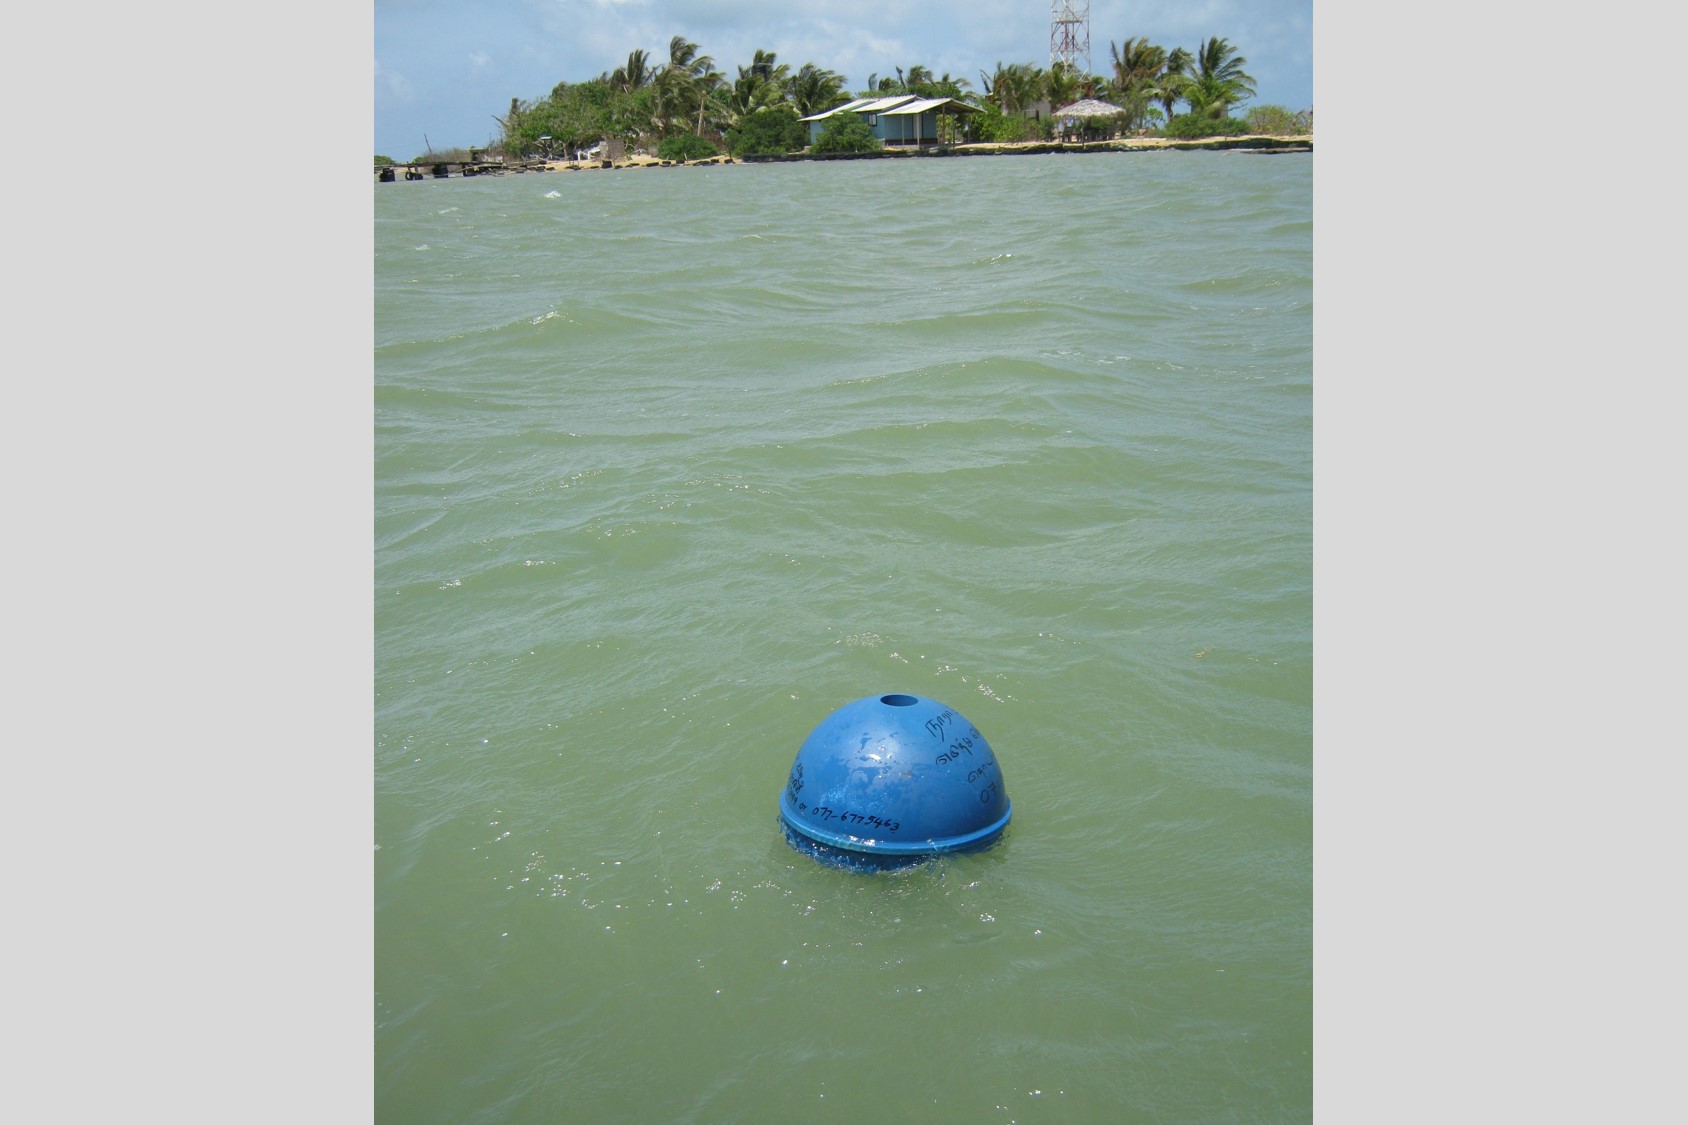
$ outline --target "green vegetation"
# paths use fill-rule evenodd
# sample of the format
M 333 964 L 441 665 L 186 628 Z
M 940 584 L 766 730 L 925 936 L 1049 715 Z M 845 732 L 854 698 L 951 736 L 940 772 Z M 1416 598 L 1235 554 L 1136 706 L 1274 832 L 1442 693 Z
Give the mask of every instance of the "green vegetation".
M 1182 83 L 1179 92 L 1194 115 L 1219 118 L 1228 116 L 1231 108 L 1253 96 L 1255 92 L 1254 80 L 1241 69 L 1247 62 L 1225 39 L 1213 38 L 1202 43 L 1195 58 L 1196 74 Z
M 717 153 L 730 144 L 728 136 L 765 111 L 785 107 L 795 117 L 821 112 L 845 101 L 842 76 L 806 62 L 795 74 L 770 51 L 757 49 L 749 66 L 738 66 L 736 79 L 722 72 L 697 44 L 677 35 L 670 40 L 666 61 L 658 63 L 643 49 L 630 52 L 624 64 L 583 83 L 560 82 L 547 97 L 531 102 L 513 98 L 506 115 L 496 118 L 501 130 L 500 149 L 509 155 L 569 158 L 606 140 L 620 140 L 629 147 L 659 152 L 685 152 L 687 160 Z M 759 123 L 750 134 L 770 143 L 759 131 L 768 126 Z M 696 141 L 711 146 L 707 153 Z
M 1106 100 L 1119 105 L 1124 111 L 1124 129 L 1141 130 L 1148 125 L 1151 104 L 1170 96 L 1175 103 L 1182 78 L 1182 72 L 1172 67 L 1184 65 L 1183 55 L 1174 63 L 1164 48 L 1149 43 L 1146 37 L 1126 40 L 1123 48 L 1110 44 L 1113 73 Z
M 953 77 L 947 73 L 935 77 L 930 69 L 920 64 L 913 64 L 906 70 L 896 66 L 896 76 L 880 78 L 877 73 L 870 74 L 866 87 L 859 93 L 859 97 L 882 97 L 910 94 L 927 98 L 954 98 L 961 101 L 965 96 L 962 88 L 970 84 L 966 78 Z
M 819 136 L 811 148 L 813 153 L 847 153 L 877 151 L 882 147 L 881 143 L 874 135 L 871 128 L 859 114 L 852 112 L 839 112 L 827 118 Z
M 374 155 L 374 167 L 382 167 L 393 166 L 397 163 L 391 157 L 379 154 Z
M 1193 135 L 1189 131 L 1208 127 L 1187 123 L 1181 124 L 1173 109 L 1181 100 L 1189 108 L 1186 115 L 1207 119 L 1228 118 L 1231 109 L 1254 95 L 1254 80 L 1242 69 L 1247 62 L 1226 39 L 1215 37 L 1202 41 L 1194 54 L 1182 48 L 1166 49 L 1140 37 L 1126 39 L 1122 45 L 1109 44 L 1113 73 L 1099 85 L 1097 96 L 1120 106 L 1125 112 L 1125 130 L 1142 132 L 1165 120 L 1167 135 Z M 1203 135 L 1230 135 L 1237 130 L 1220 123 Z
M 994 72 L 989 74 L 981 71 L 980 77 L 985 91 L 980 95 L 982 106 L 993 106 L 1005 116 L 1026 116 L 1035 111 L 1035 104 L 1047 94 L 1047 73 L 1034 64 L 1011 64 L 1006 67 L 999 61 Z M 1058 103 L 1051 102 L 1052 107 Z
M 968 126 L 974 142 L 999 143 L 1012 143 L 1045 139 L 1051 135 L 1052 122 L 1046 120 L 1040 121 L 1028 117 L 1006 114 L 993 103 L 987 102 L 978 114 L 972 116 Z
M 518 155 L 564 156 L 591 147 L 607 136 L 619 134 L 622 122 L 636 117 L 636 107 L 649 99 L 630 92 L 618 91 L 602 78 L 576 84 L 559 83 L 548 97 L 536 103 L 526 103 L 513 99 L 507 115 L 498 119 L 503 129 L 502 147 L 506 153 Z
M 702 137 L 691 134 L 683 134 L 666 138 L 659 143 L 658 150 L 658 157 L 665 161 L 683 162 L 704 159 L 720 155 L 721 150 L 714 144 Z
M 1215 117 L 1197 113 L 1174 116 L 1161 134 L 1170 139 L 1196 139 L 1214 137 L 1247 135 L 1252 132 L 1244 120 L 1227 116 Z
M 1293 113 L 1284 107 L 1275 105 L 1264 105 L 1250 108 L 1244 117 L 1248 133 L 1253 135 L 1286 136 L 1308 135 L 1312 133 L 1311 111 Z
M 833 72 L 820 68 L 811 63 L 804 65 L 788 87 L 786 92 L 795 111 L 799 117 L 812 116 L 844 103 L 849 100 L 843 91 L 844 77 Z
M 491 151 L 507 158 L 573 158 L 609 140 L 668 159 L 694 160 L 726 150 L 740 156 L 799 151 L 809 140 L 801 118 L 825 112 L 849 100 L 844 77 L 809 61 L 796 69 L 762 48 L 733 74 L 726 73 L 695 43 L 674 35 L 664 57 L 636 48 L 620 66 L 583 82 L 559 82 L 547 96 L 531 102 L 513 98 L 505 115 L 496 117 L 501 136 Z M 997 63 L 993 71 L 980 71 L 976 93 L 968 80 L 917 64 L 895 67 L 892 75 L 871 74 L 858 96 L 914 95 L 963 101 L 982 111 L 950 120 L 946 140 L 1006 143 L 1047 139 L 1053 135 L 1053 110 L 1086 97 L 1121 106 L 1121 115 L 1082 122 L 1087 135 L 1146 134 L 1165 126 L 1165 135 L 1179 137 L 1311 133 L 1311 109 L 1295 114 L 1280 106 L 1256 106 L 1240 119 L 1234 116 L 1257 92 L 1240 50 L 1223 37 L 1204 38 L 1193 50 L 1163 47 L 1139 36 L 1109 43 L 1108 73 L 1089 76 L 1058 62 L 1046 70 L 1034 63 Z M 868 125 L 853 118 L 828 120 L 816 152 L 856 152 L 879 147 Z M 416 161 L 440 160 L 444 154 L 429 154 Z
M 780 105 L 762 108 L 740 118 L 738 124 L 727 131 L 726 138 L 730 152 L 735 156 L 758 155 L 781 155 L 800 150 L 808 143 L 808 129 L 799 119 L 798 113 L 789 104 Z
M 490 150 L 474 148 L 451 148 L 442 150 L 432 150 L 412 157 L 407 163 L 415 165 L 424 165 L 458 163 L 474 163 L 485 158 Z

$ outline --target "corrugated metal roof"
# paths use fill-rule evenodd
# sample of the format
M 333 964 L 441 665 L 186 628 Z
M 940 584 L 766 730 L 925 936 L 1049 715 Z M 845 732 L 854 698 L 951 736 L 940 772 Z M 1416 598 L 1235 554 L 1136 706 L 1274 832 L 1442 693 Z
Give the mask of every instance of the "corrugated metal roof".
M 918 99 L 900 107 L 879 111 L 884 115 L 910 115 L 923 113 L 948 107 L 955 107 L 950 111 L 971 112 L 978 112 L 975 107 L 947 98 L 938 98 L 934 99 Z
M 841 111 L 852 111 L 872 100 L 858 98 L 835 107 L 812 115 L 801 117 L 800 121 L 810 121 L 819 120 Z
M 824 112 L 801 118 L 802 122 L 820 120 L 840 112 L 877 113 L 889 112 L 891 108 L 916 99 L 914 95 L 898 95 L 889 97 L 859 98 Z
M 914 95 L 897 95 L 877 99 L 873 102 L 860 108 L 857 112 L 868 113 L 882 113 L 891 112 L 893 108 L 916 99 Z

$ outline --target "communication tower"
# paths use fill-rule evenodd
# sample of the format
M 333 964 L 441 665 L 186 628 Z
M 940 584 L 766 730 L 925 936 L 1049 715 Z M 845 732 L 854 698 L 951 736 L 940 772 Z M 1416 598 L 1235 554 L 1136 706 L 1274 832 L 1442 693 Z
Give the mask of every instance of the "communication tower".
M 1090 0 L 1052 0 L 1051 15 L 1050 60 L 1052 67 L 1057 60 L 1063 62 L 1083 76 L 1091 75 L 1089 20 Z

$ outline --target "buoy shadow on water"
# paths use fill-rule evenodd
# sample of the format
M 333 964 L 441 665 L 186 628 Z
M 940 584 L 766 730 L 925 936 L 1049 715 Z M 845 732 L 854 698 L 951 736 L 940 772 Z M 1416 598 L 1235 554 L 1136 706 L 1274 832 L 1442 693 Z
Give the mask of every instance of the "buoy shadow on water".
M 829 866 L 866 873 L 902 870 L 937 856 L 981 851 L 999 842 L 1012 816 L 1012 808 L 995 754 L 977 727 L 953 708 L 920 696 L 896 693 L 865 697 L 837 709 L 816 727 L 799 749 L 779 802 L 781 828 L 789 845 Z

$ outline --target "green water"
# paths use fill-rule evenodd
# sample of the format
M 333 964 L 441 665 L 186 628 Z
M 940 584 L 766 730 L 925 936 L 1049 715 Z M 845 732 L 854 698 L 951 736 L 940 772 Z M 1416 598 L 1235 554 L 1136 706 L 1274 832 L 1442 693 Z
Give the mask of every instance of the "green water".
M 1311 820 L 1312 157 L 1239 153 L 1152 153 L 655 169 L 374 185 L 375 1112 L 381 1122 L 1049 1121 L 1298 1122 L 1312 1117 Z M 798 745 L 837 706 L 888 690 L 934 697 L 966 715 L 991 741 L 1015 810 L 998 847 L 878 878 L 826 869 L 784 844 L 776 804 Z

